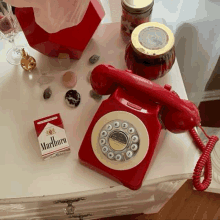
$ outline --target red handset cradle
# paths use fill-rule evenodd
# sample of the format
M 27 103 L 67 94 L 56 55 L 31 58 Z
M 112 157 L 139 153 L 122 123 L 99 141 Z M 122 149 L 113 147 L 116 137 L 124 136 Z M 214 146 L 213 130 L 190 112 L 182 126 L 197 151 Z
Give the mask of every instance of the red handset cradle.
M 132 91 L 136 97 L 140 96 L 146 96 L 146 99 L 149 99 L 164 106 L 163 114 L 161 118 L 165 127 L 170 131 L 174 133 L 180 133 L 191 129 L 194 127 L 199 125 L 201 120 L 199 114 L 197 107 L 191 102 L 187 100 L 180 99 L 178 95 L 174 92 L 168 90 L 159 85 L 152 82 L 144 78 L 134 74 L 130 71 L 126 70 L 119 70 L 109 65 L 99 65 L 92 71 L 91 78 L 91 84 L 94 90 L 99 94 L 104 95 L 108 95 L 113 93 L 118 86 L 124 88 L 125 90 Z

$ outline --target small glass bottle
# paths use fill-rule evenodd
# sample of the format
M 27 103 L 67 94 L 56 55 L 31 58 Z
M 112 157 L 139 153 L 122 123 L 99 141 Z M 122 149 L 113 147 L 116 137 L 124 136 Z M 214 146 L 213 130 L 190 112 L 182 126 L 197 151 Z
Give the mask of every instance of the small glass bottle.
M 164 76 L 172 67 L 175 61 L 175 48 L 174 44 L 175 42 L 174 35 L 170 29 L 164 25 L 157 22 L 149 22 L 142 24 L 135 28 L 132 34 L 131 38 L 131 42 L 127 45 L 125 53 L 125 58 L 126 64 L 129 70 L 130 70 L 134 73 L 143 77 L 150 80 L 154 80 Z
M 123 40 L 127 43 L 129 42 L 131 38 L 131 34 L 134 29 L 139 25 L 146 22 L 149 22 L 151 18 L 152 9 L 154 4 L 154 0 L 121 0 L 122 7 L 121 26 L 121 33 Z

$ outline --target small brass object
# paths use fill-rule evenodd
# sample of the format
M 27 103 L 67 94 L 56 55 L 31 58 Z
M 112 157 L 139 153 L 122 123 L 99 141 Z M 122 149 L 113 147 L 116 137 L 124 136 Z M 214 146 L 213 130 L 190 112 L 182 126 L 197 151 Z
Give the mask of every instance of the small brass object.
M 31 71 L 35 69 L 36 65 L 36 61 L 33 57 L 28 55 L 28 54 L 24 49 L 24 47 L 21 51 L 22 58 L 21 61 L 21 66 L 24 70 L 29 71 Z

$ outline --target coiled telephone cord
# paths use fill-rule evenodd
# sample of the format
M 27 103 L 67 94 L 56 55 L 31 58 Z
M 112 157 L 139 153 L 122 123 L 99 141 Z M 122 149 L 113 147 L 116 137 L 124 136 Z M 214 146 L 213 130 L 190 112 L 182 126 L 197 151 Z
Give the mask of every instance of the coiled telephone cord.
M 211 136 L 208 136 L 201 126 L 199 126 L 209 140 L 205 147 L 205 145 L 203 143 L 197 133 L 195 129 L 192 129 L 189 131 L 196 145 L 202 152 L 202 153 L 198 161 L 194 170 L 193 177 L 193 184 L 195 188 L 199 191 L 203 191 L 207 189 L 209 186 L 211 182 L 212 176 L 211 154 L 212 151 L 216 143 L 219 139 L 218 137 L 214 135 L 210 137 Z M 204 179 L 202 182 L 200 181 L 203 168 L 204 168 Z

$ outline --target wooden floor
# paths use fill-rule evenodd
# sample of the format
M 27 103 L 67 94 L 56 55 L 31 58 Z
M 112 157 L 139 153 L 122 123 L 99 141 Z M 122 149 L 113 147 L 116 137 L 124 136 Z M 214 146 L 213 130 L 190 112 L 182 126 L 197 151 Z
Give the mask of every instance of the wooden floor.
M 192 181 L 188 180 L 177 192 L 161 210 L 158 214 L 144 215 L 137 215 L 123 216 L 101 219 L 104 220 L 216 220 L 220 219 L 220 194 L 209 193 L 205 192 L 199 192 L 192 189 Z

